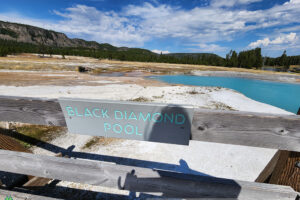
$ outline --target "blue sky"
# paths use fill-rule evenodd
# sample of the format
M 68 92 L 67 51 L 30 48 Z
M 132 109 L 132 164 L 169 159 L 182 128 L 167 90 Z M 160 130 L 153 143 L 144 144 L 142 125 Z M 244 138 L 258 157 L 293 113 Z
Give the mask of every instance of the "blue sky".
M 147 1 L 135 0 L 74 0 L 10 0 L 1 2 L 0 11 L 0 20 L 28 24 L 65 33 L 70 37 L 96 41 L 100 43 L 109 43 L 116 46 L 124 46 L 144 48 L 157 52 L 169 53 L 167 52 L 212 52 L 224 57 L 231 49 L 240 51 L 258 47 L 262 48 L 263 55 L 270 56 L 280 56 L 285 49 L 288 55 L 300 55 L 300 0 L 191 0 L 151 0 Z

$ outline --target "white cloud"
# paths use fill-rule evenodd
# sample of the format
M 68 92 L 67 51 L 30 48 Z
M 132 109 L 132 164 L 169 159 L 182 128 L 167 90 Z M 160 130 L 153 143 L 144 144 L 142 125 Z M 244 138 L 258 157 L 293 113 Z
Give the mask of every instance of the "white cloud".
M 262 40 L 258 40 L 255 42 L 253 42 L 249 44 L 249 47 L 253 48 L 261 46 L 268 46 L 270 43 L 270 39 L 269 38 L 265 38 Z
M 109 12 L 103 12 L 98 10 L 94 7 L 91 7 L 83 5 L 78 5 L 66 9 L 62 12 L 56 11 L 52 12 L 64 19 L 57 21 L 35 19 L 23 16 L 16 13 L 0 13 L 0 20 L 13 22 L 31 25 L 60 32 L 63 32 L 72 37 L 76 37 L 85 39 L 89 40 L 93 40 L 97 41 L 101 43 L 108 43 L 119 46 L 127 46 L 131 47 L 138 46 L 143 46 L 144 41 L 148 39 L 148 36 L 139 34 L 137 28 L 129 19 L 111 11 Z
M 194 52 L 223 52 L 229 49 L 225 48 L 227 47 L 223 47 L 216 44 L 211 44 L 201 43 L 199 44 L 195 44 L 190 46 L 195 46 L 194 48 L 190 48 L 188 49 Z
M 147 3 L 139 6 L 133 5 L 124 8 L 124 16 L 133 17 L 138 24 L 139 30 L 141 35 L 150 35 L 150 37 L 164 37 L 183 38 L 192 41 L 201 40 L 207 42 L 214 42 L 222 40 L 232 40 L 237 34 L 241 34 L 251 30 L 255 30 L 263 28 L 274 27 L 281 25 L 287 25 L 293 23 L 298 23 L 298 19 L 300 18 L 300 4 L 294 1 L 292 1 L 287 4 L 277 5 L 269 9 L 263 10 L 250 11 L 241 9 L 237 9 L 231 10 L 226 8 L 218 7 L 212 5 L 207 7 L 196 7 L 190 10 L 187 10 L 162 4 L 157 6 Z M 231 1 L 235 4 L 246 4 L 257 1 L 259 0 L 241 0 L 237 1 Z
M 212 6 L 215 7 L 231 7 L 235 5 L 242 5 L 263 1 L 261 0 L 212 0 L 211 3 Z
M 291 4 L 296 4 L 300 3 L 300 0 L 291 0 L 288 2 L 283 3 L 286 5 Z
M 276 30 L 276 31 L 281 32 L 296 32 L 300 30 L 300 25 L 295 25 L 297 26 L 293 26 L 277 29 Z
M 294 23 L 299 23 L 300 15 L 300 0 L 295 0 L 263 10 L 257 10 L 251 11 L 240 8 L 230 9 L 230 5 L 244 5 L 261 0 L 219 0 L 217 1 L 212 1 L 211 5 L 203 7 L 196 7 L 192 9 L 184 9 L 179 7 L 156 3 L 144 3 L 140 5 L 133 5 L 125 6 L 121 12 L 117 13 L 113 11 L 103 11 L 91 6 L 81 5 L 77 5 L 65 9 L 61 11 L 55 11 L 53 13 L 62 17 L 60 21 L 49 21 L 33 19 L 18 15 L 13 14 L 9 15 L 5 13 L 0 14 L 0 19 L 28 24 L 63 32 L 70 36 L 83 38 L 89 40 L 94 40 L 102 43 L 105 42 L 120 46 L 142 46 L 145 42 L 155 38 L 171 38 L 189 43 L 198 43 L 203 40 L 197 49 L 220 50 L 220 47 L 214 46 L 216 42 L 226 40 L 230 41 L 237 36 L 250 31 L 266 28 L 284 25 L 288 26 Z M 257 44 L 263 45 L 269 43 L 267 40 L 257 41 Z M 293 30 L 294 33 L 300 32 L 300 26 L 297 30 Z M 277 42 L 280 42 L 280 37 Z
M 105 12 L 96 9 L 96 8 L 83 5 L 76 5 L 75 7 L 67 8 L 65 12 L 61 12 L 55 11 L 56 14 L 62 16 L 64 19 L 60 21 L 56 25 L 59 30 L 64 32 L 69 33 L 76 35 L 87 37 L 91 40 L 95 40 L 99 42 L 105 42 L 120 46 L 141 46 L 147 38 L 147 36 L 139 34 L 139 30 L 129 19 L 114 12 L 113 11 Z
M 295 43 L 298 39 L 297 34 L 293 32 L 289 33 L 291 34 L 283 34 L 275 38 L 276 39 L 271 40 L 267 37 L 261 40 L 258 40 L 249 44 L 249 47 L 253 48 L 263 46 L 265 47 L 271 45 L 291 44 Z
M 150 50 L 155 53 L 159 54 L 163 53 L 161 54 L 166 54 L 170 53 L 170 52 L 166 50 L 164 51 L 165 50 L 161 50 L 153 49 L 155 50 Z

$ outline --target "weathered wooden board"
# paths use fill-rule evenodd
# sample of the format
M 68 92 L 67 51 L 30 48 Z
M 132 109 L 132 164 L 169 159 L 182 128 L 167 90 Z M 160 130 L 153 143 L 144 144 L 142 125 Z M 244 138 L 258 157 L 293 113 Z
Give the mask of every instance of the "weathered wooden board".
M 25 175 L 16 174 L 12 173 L 4 172 L 0 170 L 0 186 L 7 187 L 5 188 L 10 188 L 15 186 L 21 184 L 30 178 L 32 178 Z M 6 135 L 2 135 L 1 132 L 1 128 L 0 130 L 0 149 L 17 151 L 20 152 L 29 152 L 27 153 L 31 152 L 19 143 L 19 142 L 12 138 Z
M 12 197 L 13 200 L 58 200 L 58 198 L 54 198 L 42 196 L 30 194 L 22 192 L 18 192 L 14 191 L 0 189 L 0 198 L 1 200 L 5 200 L 7 196 L 8 197 Z
M 65 120 L 62 111 L 58 102 L 56 99 L 46 99 L 34 98 L 18 97 L 14 97 L 0 96 L 0 121 L 5 121 L 20 122 L 25 123 L 42 125 L 59 126 L 66 126 Z
M 179 198 L 198 197 L 216 197 L 246 199 L 278 199 L 282 200 L 287 199 L 292 200 L 296 199 L 297 194 L 290 186 L 282 186 L 260 183 L 254 183 L 241 181 L 191 175 L 175 173 L 163 171 L 120 165 L 108 163 L 77 159 L 71 159 L 48 156 L 37 155 L 26 153 L 0 150 L 0 170 L 16 173 L 28 174 L 36 176 L 55 179 L 103 186 L 139 192 L 155 194 L 160 194 L 165 197 L 175 197 Z
M 23 187 L 27 187 L 32 188 L 34 189 L 39 187 L 44 186 L 52 180 L 52 179 L 41 177 L 32 177 L 29 181 L 24 184 L 23 183 Z M 59 153 L 54 156 L 58 157 L 62 157 L 62 153 Z M 63 156 L 67 158 L 69 156 Z
M 0 130 L 0 149 L 10 150 L 14 151 L 23 152 L 29 152 L 27 153 L 31 152 L 19 143 L 19 142 L 12 138 L 6 135 L 1 134 L 1 128 Z
M 251 146 L 287 150 L 300 151 L 300 116 L 292 115 L 283 115 L 265 114 L 245 112 L 219 111 L 215 110 L 207 110 L 195 109 L 192 130 L 192 140 L 197 140 L 211 142 L 231 144 Z
M 255 181 L 256 182 L 264 183 L 265 182 L 269 179 L 275 168 L 277 164 L 279 159 L 282 152 L 286 152 L 284 151 L 278 150 L 276 153 L 265 167 L 261 172 Z
M 292 187 L 297 191 L 300 192 L 300 167 L 295 164 L 300 161 L 300 152 L 294 152 L 284 151 L 284 153 L 280 156 L 278 164 L 276 166 L 270 179 L 270 183 L 273 184 L 288 185 Z
M 192 126 L 191 139 L 195 140 L 220 143 L 241 145 L 279 149 L 284 150 L 296 151 L 300 152 L 300 116 L 292 115 L 276 115 L 245 112 L 195 109 Z M 55 100 L 39 99 L 19 97 L 12 97 L 0 96 L 0 121 L 13 121 L 34 124 L 60 126 L 67 126 L 61 109 L 59 103 Z

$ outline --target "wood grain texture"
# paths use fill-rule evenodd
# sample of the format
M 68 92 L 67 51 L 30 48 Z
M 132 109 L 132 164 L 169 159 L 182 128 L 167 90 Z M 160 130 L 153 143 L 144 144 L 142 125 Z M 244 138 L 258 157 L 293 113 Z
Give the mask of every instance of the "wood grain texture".
M 290 153 L 290 151 L 285 151 L 281 150 L 279 154 L 279 157 L 276 165 L 272 173 L 272 177 L 271 175 L 269 183 L 273 183 L 273 184 L 277 182 L 279 179 L 283 171 L 289 157 Z
M 283 150 L 298 151 L 300 152 L 300 116 L 292 115 L 278 115 L 254 113 L 249 112 L 227 111 L 215 110 L 195 109 L 192 125 L 192 132 L 191 139 L 195 140 L 219 143 L 242 145 L 249 146 L 270 148 Z M 42 125 L 67 126 L 59 104 L 57 100 L 17 97 L 12 97 L 0 96 L 0 121 L 10 121 L 19 122 Z
M 176 173 L 142 168 L 119 165 L 105 162 L 99 162 L 77 159 L 71 159 L 48 156 L 37 155 L 26 153 L 0 150 L 0 170 L 17 173 L 28 174 L 41 177 L 89 184 L 128 190 L 135 192 L 139 192 L 155 194 L 159 193 L 166 197 L 188 198 L 189 197 L 215 197 L 249 199 L 278 199 L 282 200 L 287 199 L 292 200 L 296 199 L 297 193 L 291 187 L 274 185 L 261 183 L 256 183 L 199 176 Z
M 300 153 L 298 152 L 286 152 L 281 158 L 280 162 L 278 164 L 274 170 L 274 171 L 271 177 L 270 182 L 272 184 L 288 185 L 295 189 L 296 191 L 300 192 L 300 168 L 296 166 L 296 162 L 300 162 Z
M 9 173 L 1 171 L 0 171 L 0 186 L 10 188 L 18 185 L 33 177 L 13 173 Z M 29 153 L 30 151 L 23 146 L 17 141 L 15 139 L 8 136 L 4 135 L 1 134 L 1 128 L 0 130 L 0 149 L 17 151 L 18 152 L 25 152 Z
M 265 182 L 268 180 L 276 167 L 281 153 L 281 150 L 278 150 L 275 155 L 274 155 L 270 161 L 259 175 L 255 181 L 256 182 L 264 183 Z
M 65 120 L 61 109 L 59 104 L 57 100 L 53 99 L 30 98 L 22 97 L 12 97 L 0 96 L 0 121 L 6 121 L 19 122 L 33 124 L 41 125 L 60 126 L 66 126 Z
M 220 143 L 241 145 L 287 150 L 300 151 L 300 116 L 292 115 L 283 115 L 265 114 L 245 112 L 229 111 L 206 110 L 196 109 L 194 115 L 192 130 L 192 140 L 196 140 L 203 141 Z
M 6 135 L 2 135 L 0 131 L 0 149 L 10 150 L 14 151 L 23 152 L 29 152 L 27 153 L 31 152 L 19 143 L 19 142 L 12 138 Z M 0 130 L 1 132 L 1 128 Z
M 11 196 L 13 200 L 58 200 L 58 198 L 54 198 L 42 196 L 30 194 L 22 192 L 13 191 L 0 189 L 0 199 L 3 200 L 8 196 Z
M 35 189 L 33 188 L 37 188 L 43 186 L 44 186 L 52 180 L 52 179 L 42 177 L 38 177 L 34 176 L 36 177 L 32 177 L 29 181 L 24 184 L 23 183 L 23 187 L 29 187 Z M 59 153 L 54 156 L 58 157 L 62 157 L 62 153 Z M 65 156 L 63 157 L 67 157 L 69 156 Z

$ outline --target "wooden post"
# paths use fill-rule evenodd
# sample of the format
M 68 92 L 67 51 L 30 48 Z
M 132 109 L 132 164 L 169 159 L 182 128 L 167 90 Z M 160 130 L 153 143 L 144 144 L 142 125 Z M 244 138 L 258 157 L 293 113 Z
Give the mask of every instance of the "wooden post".
M 0 186 L 4 186 L 5 187 L 10 188 L 23 183 L 29 179 L 31 178 L 31 176 L 16 174 L 12 173 L 0 172 Z M 1 131 L 0 134 L 0 149 L 16 151 L 21 152 L 25 152 L 29 153 L 31 152 L 19 143 L 19 142 L 12 138 L 6 135 L 1 134 Z M 8 131 L 4 129 L 0 129 L 2 131 Z M 4 179 L 2 182 L 1 179 L 4 178 Z
M 282 156 L 282 153 L 287 151 L 284 151 L 278 150 L 276 153 L 265 167 L 263 170 L 256 179 L 255 182 L 264 183 L 268 183 L 270 178 L 275 168 L 276 167 L 279 160 Z
M 6 176 L 9 176 L 9 179 L 11 179 L 6 187 L 13 187 L 17 185 L 22 185 L 27 179 L 28 181 L 22 186 L 25 187 L 30 187 L 45 186 L 51 179 L 41 177 L 37 177 L 24 175 L 15 174 L 11 173 L 7 173 Z M 24 152 L 31 153 L 30 151 L 23 146 L 17 141 L 13 138 L 10 137 L 6 135 L 2 135 L 0 131 L 0 149 L 15 151 L 20 152 Z M 54 156 L 58 157 L 62 157 L 62 153 L 59 153 Z M 9 131 L 11 130 L 0 129 L 3 133 L 5 131 Z M 0 186 L 3 185 L 0 178 Z
M 300 152 L 289 151 L 279 150 L 263 171 L 256 180 L 256 182 L 267 182 L 273 184 L 286 185 L 290 186 L 296 191 L 300 192 L 300 158 Z M 300 115 L 300 107 L 297 114 L 298 115 Z
M 280 161 L 280 158 L 279 161 L 271 177 L 270 182 L 270 183 L 274 184 L 287 185 L 291 186 L 295 190 L 299 192 L 300 192 L 300 166 L 299 168 L 298 164 L 300 161 L 300 152 L 287 151 L 282 157 Z M 300 107 L 297 114 L 298 115 L 300 115 Z
M 278 162 L 276 167 L 274 170 L 270 179 L 270 183 L 273 184 L 286 185 L 290 186 L 296 191 L 300 192 L 300 169 L 298 165 L 297 167 L 297 163 L 300 162 L 300 153 L 298 152 L 287 152 L 287 155 L 283 156 L 281 162 Z

